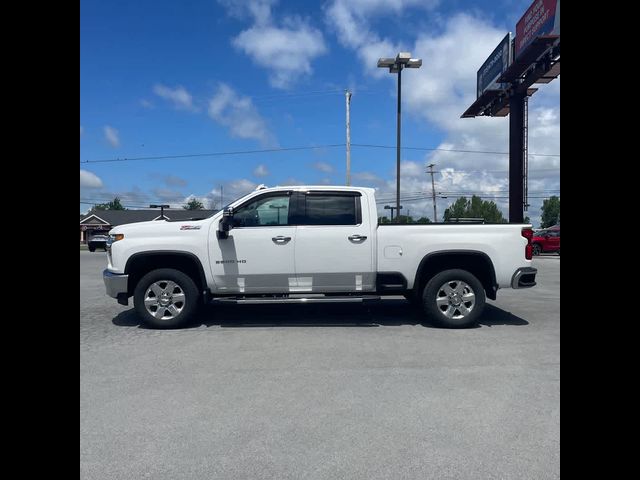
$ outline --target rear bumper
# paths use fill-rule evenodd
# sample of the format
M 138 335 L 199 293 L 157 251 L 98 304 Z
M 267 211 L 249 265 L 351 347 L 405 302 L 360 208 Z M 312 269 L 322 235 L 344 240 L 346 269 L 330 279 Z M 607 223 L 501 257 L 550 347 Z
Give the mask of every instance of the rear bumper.
M 511 288 L 517 289 L 528 288 L 535 286 L 536 284 L 535 278 L 537 273 L 537 269 L 532 267 L 523 267 L 516 270 L 512 277 L 511 284 Z
M 105 269 L 103 272 L 103 280 L 105 284 L 107 295 L 118 300 L 118 303 L 124 305 L 128 305 L 128 274 L 117 274 Z

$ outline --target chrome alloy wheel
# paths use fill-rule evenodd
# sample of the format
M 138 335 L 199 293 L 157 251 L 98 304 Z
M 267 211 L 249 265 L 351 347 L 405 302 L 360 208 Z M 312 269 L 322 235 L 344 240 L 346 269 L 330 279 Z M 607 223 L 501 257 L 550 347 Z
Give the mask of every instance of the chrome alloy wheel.
M 146 291 L 144 298 L 144 304 L 146 309 L 151 315 L 160 320 L 166 320 L 175 319 L 181 313 L 185 306 L 185 295 L 183 290 L 178 284 L 173 281 L 167 280 L 159 280 L 150 285 Z
M 466 283 L 460 280 L 450 280 L 443 284 L 438 290 L 436 298 L 436 302 L 438 309 L 442 314 L 451 319 L 461 319 L 469 315 L 473 309 L 476 303 L 475 294 L 472 288 Z

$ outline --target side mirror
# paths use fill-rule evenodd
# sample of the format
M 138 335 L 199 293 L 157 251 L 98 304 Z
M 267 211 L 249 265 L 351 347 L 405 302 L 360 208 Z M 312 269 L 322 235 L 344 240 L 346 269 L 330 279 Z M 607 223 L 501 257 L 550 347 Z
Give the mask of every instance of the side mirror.
M 228 232 L 233 228 L 233 221 L 234 211 L 232 207 L 228 207 L 223 211 L 223 215 L 219 223 L 217 234 L 217 239 L 224 239 L 228 238 L 229 234 Z

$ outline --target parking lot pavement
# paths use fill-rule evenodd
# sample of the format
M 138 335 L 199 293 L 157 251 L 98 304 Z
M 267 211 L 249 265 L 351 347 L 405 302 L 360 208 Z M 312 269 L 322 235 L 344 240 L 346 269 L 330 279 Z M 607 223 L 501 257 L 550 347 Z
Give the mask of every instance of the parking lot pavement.
M 424 325 L 400 297 L 369 305 L 242 305 L 207 306 L 191 328 L 165 331 L 142 328 L 130 307 L 121 306 L 105 295 L 101 275 L 106 263 L 105 253 L 81 251 L 80 256 L 81 326 L 81 478 L 86 479 L 214 479 L 559 479 L 559 256 L 535 257 L 539 285 L 529 290 L 499 290 L 497 301 L 490 301 L 477 329 L 447 330 Z

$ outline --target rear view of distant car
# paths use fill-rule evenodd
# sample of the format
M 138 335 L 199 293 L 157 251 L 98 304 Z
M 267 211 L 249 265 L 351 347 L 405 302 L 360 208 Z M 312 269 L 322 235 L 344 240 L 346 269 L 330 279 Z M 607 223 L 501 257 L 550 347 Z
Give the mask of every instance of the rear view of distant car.
M 94 235 L 88 242 L 88 248 L 90 252 L 94 252 L 98 248 L 102 249 L 106 251 L 107 245 L 108 236 L 104 235 Z

